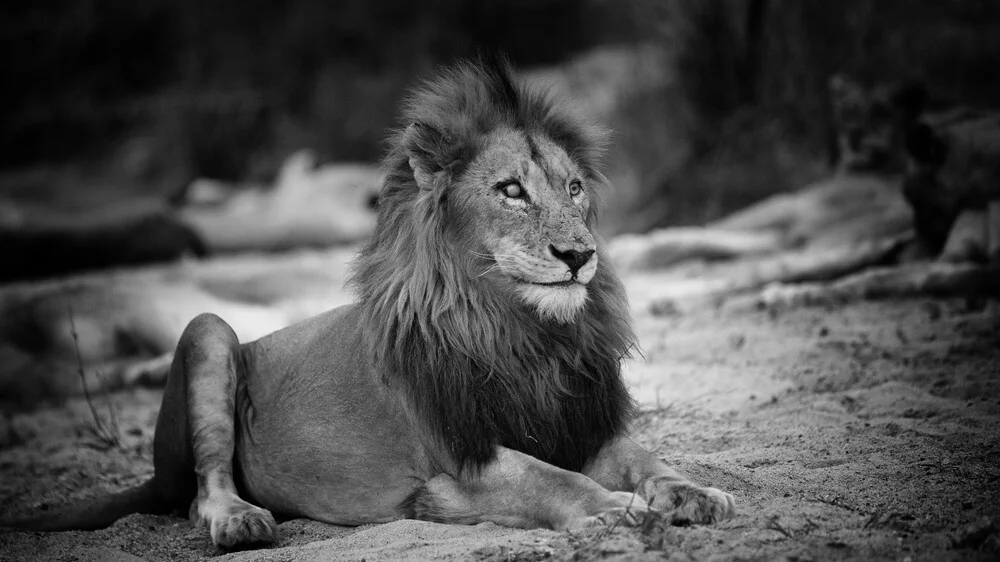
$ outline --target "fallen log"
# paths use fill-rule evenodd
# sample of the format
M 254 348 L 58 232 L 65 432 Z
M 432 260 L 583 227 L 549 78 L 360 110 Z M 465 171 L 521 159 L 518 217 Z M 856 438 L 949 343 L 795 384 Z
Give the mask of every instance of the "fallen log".
M 209 250 L 214 253 L 249 251 L 279 251 L 304 247 L 325 247 L 355 242 L 365 238 L 375 226 L 374 207 L 378 185 L 378 167 L 365 164 L 334 164 L 317 166 L 311 152 L 301 151 L 290 156 L 286 161 L 274 186 L 269 188 L 226 189 L 215 182 L 200 181 L 192 186 L 190 197 L 178 210 L 180 217 L 201 236 Z
M 5 211 L 0 223 L 0 283 L 44 278 L 109 268 L 133 266 L 178 260 L 186 256 L 205 257 L 207 250 L 201 237 L 170 208 L 165 205 L 114 206 L 89 212 L 74 212 L 24 206 L 1 200 L 0 205 Z
M 813 184 L 797 192 L 775 195 L 745 209 L 701 227 L 680 227 L 661 229 L 645 234 L 617 236 L 609 245 L 609 253 L 620 268 L 627 270 L 646 270 L 666 267 L 694 259 L 714 261 L 772 254 L 795 248 L 836 249 L 908 235 L 912 228 L 912 213 L 895 183 L 876 175 L 841 174 Z
M 753 295 L 740 295 L 730 299 L 723 305 L 726 310 L 766 309 L 802 306 L 819 306 L 836 305 L 863 300 L 925 296 L 942 298 L 953 297 L 1000 297 L 1000 268 L 968 263 L 923 262 L 899 266 L 877 267 L 848 276 L 830 283 L 774 284 Z
M 842 226 L 844 222 L 866 216 L 882 217 L 900 215 L 910 218 L 905 200 L 899 190 L 898 183 L 876 174 L 861 174 L 842 173 L 817 181 L 794 192 L 774 195 L 746 208 L 714 221 L 707 223 L 706 227 L 730 230 L 777 230 L 792 239 L 809 240 L 817 233 Z
M 727 264 L 728 271 L 706 272 L 700 279 L 682 280 L 667 283 L 657 288 L 650 306 L 653 314 L 667 314 L 688 309 L 709 306 L 717 306 L 733 296 L 753 291 L 772 283 L 797 283 L 813 281 L 829 281 L 873 266 L 885 264 L 893 260 L 903 246 L 910 241 L 909 235 L 896 238 L 872 241 L 856 245 L 827 249 L 816 249 L 792 251 L 734 264 Z
M 92 393 L 140 383 L 163 384 L 174 350 L 186 325 L 199 313 L 210 312 L 225 318 L 241 341 L 250 341 L 351 300 L 343 287 L 346 264 L 353 255 L 353 248 L 319 251 L 302 250 L 296 253 L 230 256 L 129 270 L 102 271 L 68 278 L 0 286 L 0 409 L 31 408 L 44 401 L 58 401 L 83 391 L 82 381 Z M 78 375 L 81 362 L 86 376 Z
M 697 227 L 681 227 L 657 230 L 644 235 L 620 235 L 609 243 L 609 252 L 616 265 L 622 269 L 651 269 L 663 267 L 691 259 L 718 260 L 773 253 L 786 247 L 786 243 L 780 233 L 726 230 Z

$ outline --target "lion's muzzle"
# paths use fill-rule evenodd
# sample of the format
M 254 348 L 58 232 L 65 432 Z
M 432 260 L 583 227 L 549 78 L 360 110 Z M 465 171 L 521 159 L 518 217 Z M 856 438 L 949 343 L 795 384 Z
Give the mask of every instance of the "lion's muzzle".
M 549 244 L 549 252 L 557 259 L 565 263 L 568 267 L 573 277 L 576 277 L 580 269 L 587 264 L 596 251 L 595 249 L 588 249 L 581 251 L 573 248 L 561 250 L 554 245 Z

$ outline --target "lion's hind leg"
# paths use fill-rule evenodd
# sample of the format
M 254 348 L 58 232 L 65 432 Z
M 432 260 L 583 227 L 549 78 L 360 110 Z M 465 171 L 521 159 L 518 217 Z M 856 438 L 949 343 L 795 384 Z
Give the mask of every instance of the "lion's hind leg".
M 499 447 L 495 460 L 479 470 L 468 469 L 458 476 L 440 474 L 428 481 L 413 494 L 407 507 L 408 514 L 419 519 L 446 523 L 475 524 L 488 521 L 507 526 L 525 528 L 545 527 L 560 530 L 615 523 L 632 526 L 641 522 L 648 509 L 646 501 L 632 493 L 609 491 L 582 474 L 561 469 L 519 452 Z
M 235 403 L 239 364 L 239 342 L 231 327 L 216 315 L 202 314 L 194 319 L 186 329 L 177 350 L 175 360 L 180 362 L 186 381 L 188 418 L 197 484 L 197 496 L 189 511 L 192 523 L 208 526 L 213 542 L 218 546 L 228 548 L 273 542 L 277 536 L 277 525 L 270 512 L 247 502 L 239 497 L 233 481 L 233 463 L 235 444 Z

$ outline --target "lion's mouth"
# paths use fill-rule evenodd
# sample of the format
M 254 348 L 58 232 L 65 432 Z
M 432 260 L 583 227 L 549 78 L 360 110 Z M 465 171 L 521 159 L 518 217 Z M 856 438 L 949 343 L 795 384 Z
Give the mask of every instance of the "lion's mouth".
M 580 283 L 574 279 L 572 280 L 563 281 L 544 283 L 532 283 L 540 286 L 553 287 L 572 287 Z
M 515 281 L 524 284 L 555 288 L 566 287 L 571 287 L 579 285 L 583 285 L 574 277 L 568 280 L 551 282 L 542 282 L 530 281 L 526 279 L 518 277 L 514 277 Z

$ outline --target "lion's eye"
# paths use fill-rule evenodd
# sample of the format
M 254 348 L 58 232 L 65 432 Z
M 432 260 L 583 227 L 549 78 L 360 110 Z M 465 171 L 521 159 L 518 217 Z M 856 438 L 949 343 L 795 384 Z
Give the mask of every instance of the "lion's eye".
M 501 188 L 505 195 L 509 198 L 515 199 L 523 197 L 524 193 L 523 187 L 516 181 L 508 183 Z
M 569 185 L 569 194 L 573 197 L 578 196 L 582 191 L 582 183 L 578 180 L 573 180 Z

